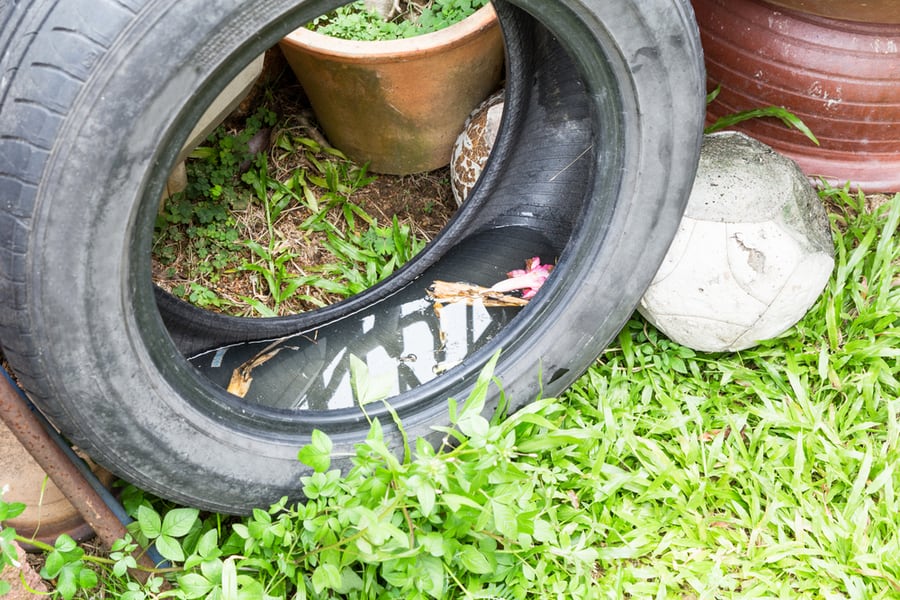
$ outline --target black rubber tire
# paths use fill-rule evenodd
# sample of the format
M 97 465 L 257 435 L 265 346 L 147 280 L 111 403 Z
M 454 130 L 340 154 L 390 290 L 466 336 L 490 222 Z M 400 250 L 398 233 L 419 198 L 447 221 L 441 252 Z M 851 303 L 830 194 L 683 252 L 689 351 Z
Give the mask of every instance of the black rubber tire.
M 542 292 L 489 342 L 444 374 L 391 400 L 409 436 L 434 436 L 433 426 L 447 424 L 446 397 L 465 398 L 485 362 L 502 346 L 496 373 L 514 410 L 543 392 L 557 395 L 590 365 L 631 315 L 673 238 L 691 187 L 700 147 L 704 107 L 702 51 L 688 0 L 520 0 L 496 3 L 508 47 L 507 106 L 498 142 L 477 188 L 437 241 L 392 279 L 343 304 L 297 317 L 267 320 L 234 319 L 196 310 L 152 288 L 148 253 L 157 203 L 166 175 L 192 124 L 229 78 L 292 28 L 339 4 L 326 0 L 37 0 L 0 6 L 0 52 L 0 338 L 5 355 L 32 398 L 69 438 L 102 464 L 141 487 L 179 502 L 225 512 L 242 512 L 299 492 L 297 452 L 316 427 L 330 434 L 337 454 L 348 454 L 369 429 L 360 410 L 313 411 L 268 409 L 233 398 L 194 369 L 184 356 L 226 344 L 316 328 L 392 298 L 431 271 L 470 274 L 489 282 L 508 267 L 498 257 L 519 253 L 520 231 L 538 232 L 545 257 L 559 261 Z M 379 405 L 367 411 L 391 424 Z M 396 448 L 400 445 L 398 431 L 386 428 Z M 494 390 L 486 410 L 494 410 L 499 394 Z M 495 253 L 478 239 L 502 246 Z

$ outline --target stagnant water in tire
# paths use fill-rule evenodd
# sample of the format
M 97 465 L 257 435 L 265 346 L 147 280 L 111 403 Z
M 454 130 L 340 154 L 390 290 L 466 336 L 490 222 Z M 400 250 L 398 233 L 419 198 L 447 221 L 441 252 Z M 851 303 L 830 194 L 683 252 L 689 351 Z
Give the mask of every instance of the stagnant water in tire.
M 470 283 L 489 286 L 504 278 L 507 271 L 522 268 L 525 259 L 537 256 L 546 264 L 558 259 L 552 242 L 539 232 L 519 226 L 483 231 L 464 240 L 418 279 L 395 294 L 353 315 L 281 338 L 214 348 L 188 359 L 194 366 L 214 383 L 243 397 L 246 402 L 282 410 L 336 410 L 397 395 L 423 384 L 450 370 L 492 340 L 522 310 L 517 307 L 486 307 L 482 304 L 449 303 L 437 310 L 427 291 L 435 280 Z M 356 388 L 355 381 L 365 381 L 367 392 Z

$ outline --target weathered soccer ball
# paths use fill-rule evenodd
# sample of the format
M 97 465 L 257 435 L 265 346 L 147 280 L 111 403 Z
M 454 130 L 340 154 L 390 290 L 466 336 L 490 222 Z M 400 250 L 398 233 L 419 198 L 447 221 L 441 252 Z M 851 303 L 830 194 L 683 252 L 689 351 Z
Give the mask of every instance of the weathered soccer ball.
M 458 205 L 462 204 L 477 181 L 490 154 L 497 136 L 504 106 L 504 90 L 501 89 L 490 96 L 475 109 L 468 117 L 463 130 L 454 143 L 450 165 L 451 177 L 451 188 Z
M 742 350 L 779 335 L 801 320 L 826 286 L 834 265 L 834 251 L 827 214 L 807 178 L 793 161 L 742 133 L 726 132 L 705 137 L 698 172 L 680 228 L 658 273 L 640 302 L 639 312 L 671 340 L 697 350 L 713 352 Z

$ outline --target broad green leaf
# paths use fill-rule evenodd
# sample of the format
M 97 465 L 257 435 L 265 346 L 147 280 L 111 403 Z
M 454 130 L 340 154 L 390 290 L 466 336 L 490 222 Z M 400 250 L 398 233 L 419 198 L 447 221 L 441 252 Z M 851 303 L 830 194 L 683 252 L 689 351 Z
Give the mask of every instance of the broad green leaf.
M 516 509 L 509 505 L 492 499 L 490 502 L 495 529 L 502 535 L 509 540 L 517 539 L 519 535 Z
M 482 369 L 471 393 L 459 410 L 458 417 L 459 421 L 463 421 L 475 415 L 481 415 L 484 409 L 489 386 L 493 377 L 494 370 L 500 355 L 500 351 L 497 351 Z
M 457 512 L 464 506 L 475 509 L 480 511 L 482 508 L 481 504 L 468 497 L 451 493 L 441 494 L 440 498 L 453 512 Z
M 438 599 L 446 597 L 447 577 L 444 568 L 443 562 L 439 559 L 432 556 L 424 556 L 417 559 L 417 575 L 415 579 L 416 588 L 424 592 L 433 598 Z
M 384 400 L 393 394 L 397 378 L 396 367 L 385 368 L 375 375 L 371 372 L 366 362 L 351 353 L 349 358 L 350 366 L 351 383 L 357 402 L 360 406 L 365 406 L 373 402 Z
M 71 600 L 78 591 L 76 565 L 70 564 L 61 570 L 56 578 L 55 590 L 65 600 Z
M 459 420 L 457 424 L 459 431 L 467 437 L 471 439 L 476 447 L 482 446 L 485 438 L 490 428 L 490 424 L 488 420 L 479 414 L 469 414 Z
M 5 527 L 0 530 L 0 565 L 5 564 L 15 564 L 18 559 L 18 553 L 14 541 L 16 537 L 16 530 L 10 527 Z
M 445 537 L 439 532 L 429 532 L 429 533 L 418 535 L 416 539 L 425 551 L 432 556 L 437 557 L 441 557 L 445 555 L 444 548 Z
M 183 562 L 185 558 L 184 552 L 179 542 L 174 538 L 165 534 L 161 534 L 154 541 L 155 546 L 160 555 L 171 561 L 178 562 Z
M 424 517 L 428 517 L 432 514 L 435 505 L 436 497 L 435 489 L 431 483 L 423 480 L 416 488 L 416 496 L 419 502 L 419 509 Z
M 117 559 L 115 564 L 113 567 L 113 572 L 116 576 L 120 577 L 124 576 L 128 569 L 134 568 L 137 566 L 137 562 L 134 556 L 129 554 Z
M 214 586 L 211 582 L 201 575 L 197 573 L 187 573 L 177 577 L 178 587 L 185 595 L 188 600 L 203 597 L 212 590 Z
M 59 552 L 65 554 L 76 552 L 79 554 L 84 554 L 80 550 L 77 544 L 73 538 L 67 534 L 63 534 L 57 538 L 54 544 L 54 548 Z
M 317 472 L 323 473 L 329 469 L 331 462 L 331 455 L 333 444 L 330 438 L 322 431 L 315 429 L 311 436 L 311 443 L 301 448 L 298 454 L 298 459 L 303 463 L 312 468 Z
M 22 514 L 26 510 L 26 505 L 20 502 L 7 502 L 0 500 L 0 522 L 14 518 Z
M 161 527 L 161 533 L 174 537 L 180 537 L 186 535 L 198 520 L 199 510 L 191 508 L 179 508 L 168 511 L 163 519 Z
M 221 580 L 224 566 L 224 561 L 219 559 L 215 559 L 213 560 L 205 561 L 200 564 L 200 573 L 208 580 L 212 582 L 216 582 Z
M 547 543 L 553 545 L 557 545 L 557 532 L 549 522 L 544 519 L 539 519 L 534 520 L 534 526 L 533 535 L 535 540 L 542 543 Z
M 137 520 L 141 533 L 148 538 L 153 539 L 157 537 L 161 534 L 161 530 L 162 522 L 159 514 L 147 505 L 142 505 L 138 507 Z
M 96 572 L 89 568 L 86 567 L 81 569 L 78 575 L 78 586 L 82 589 L 91 589 L 97 586 L 99 582 L 98 576 Z
M 210 529 L 199 538 L 196 549 L 197 554 L 205 558 L 213 558 L 219 556 L 218 541 L 218 533 L 216 529 Z
M 347 567 L 341 570 L 341 582 L 339 587 L 334 590 L 339 593 L 345 595 L 362 590 L 364 587 L 364 583 L 362 579 L 353 569 Z
M 238 600 L 266 600 L 267 595 L 261 582 L 254 578 L 248 575 L 238 575 Z
M 47 579 L 54 579 L 59 575 L 66 563 L 64 556 L 59 551 L 53 551 L 46 556 L 44 564 L 40 572 L 41 576 Z
M 342 579 L 340 570 L 334 564 L 324 563 L 316 567 L 311 578 L 314 590 L 320 594 L 327 590 L 337 590 L 342 585 Z
M 463 567 L 472 573 L 479 574 L 487 574 L 492 572 L 493 568 L 490 562 L 480 550 L 474 546 L 470 545 L 465 545 L 459 550 L 458 558 Z

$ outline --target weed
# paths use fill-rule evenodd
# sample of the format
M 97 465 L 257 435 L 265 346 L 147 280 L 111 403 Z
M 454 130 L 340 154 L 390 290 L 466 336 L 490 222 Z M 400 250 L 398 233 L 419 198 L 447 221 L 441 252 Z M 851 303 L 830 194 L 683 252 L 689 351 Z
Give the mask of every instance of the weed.
M 900 473 L 900 360 L 900 194 L 870 214 L 864 196 L 828 188 L 821 196 L 829 203 L 837 250 L 836 269 L 823 295 L 801 322 L 778 338 L 736 354 L 701 354 L 669 341 L 636 315 L 595 365 L 560 398 L 541 398 L 512 415 L 484 418 L 484 393 L 492 381 L 490 364 L 465 403 L 447 400 L 453 424 L 439 448 L 418 439 L 401 459 L 387 449 L 380 422 L 373 420 L 368 438 L 357 446 L 352 470 L 343 474 L 331 470 L 332 441 L 319 431 L 297 457 L 316 472 L 300 481 L 307 501 L 293 506 L 283 502 L 239 520 L 201 514 L 159 502 L 131 487 L 123 498 L 136 523 L 108 557 L 83 556 L 66 537 L 43 549 L 53 560 L 44 575 L 55 580 L 57 597 L 89 597 L 94 580 L 84 570 L 92 564 L 106 593 L 129 600 L 157 597 L 163 578 L 175 583 L 167 598 L 387 598 L 852 597 L 891 598 L 900 594 Z M 173 566 L 153 572 L 145 585 L 128 575 L 130 548 L 152 540 Z M 384 394 L 374 375 L 357 368 L 353 385 L 360 402 L 380 401 Z M 0 561 L 9 563 L 14 530 L 1 528 Z M 22 506 L 0 502 L 0 521 L 15 516 Z
M 781 120 L 785 126 L 794 128 L 801 132 L 818 147 L 819 141 L 806 124 L 797 116 L 783 107 L 779 106 L 769 106 L 739 112 L 723 116 L 705 128 L 704 133 L 713 133 L 733 126 L 745 121 L 760 118 L 775 118 Z M 722 88 L 718 87 L 707 95 L 707 104 L 715 100 Z
M 351 40 L 368 41 L 386 40 L 407 38 L 440 30 L 467 17 L 486 4 L 486 0 L 433 0 L 421 3 L 411 1 L 402 3 L 405 8 L 392 18 L 386 19 L 376 11 L 368 10 L 363 0 L 358 0 L 312 21 L 308 26 L 317 32 L 334 37 Z
M 240 251 L 239 239 L 241 234 L 231 209 L 245 201 L 235 185 L 235 177 L 240 165 L 251 159 L 248 142 L 262 127 L 273 123 L 275 115 L 268 110 L 262 109 L 248 119 L 246 129 L 238 135 L 229 134 L 221 127 L 211 134 L 205 145 L 195 149 L 186 165 L 188 180 L 187 188 L 167 199 L 157 218 L 153 255 L 162 265 L 173 265 L 180 256 L 190 255 L 195 259 L 185 264 L 192 265 L 192 270 L 182 275 L 189 280 L 201 279 L 214 284 L 223 270 L 232 265 L 235 253 Z M 213 292 L 207 287 L 195 281 L 189 300 L 203 307 L 228 305 L 226 301 L 210 297 Z M 207 290 L 201 294 L 199 288 Z
M 204 308 L 213 307 L 219 309 L 224 308 L 230 304 L 227 300 L 220 298 L 215 292 L 196 282 L 191 282 L 187 288 L 180 286 L 174 293 L 181 297 L 186 298 L 193 304 L 199 307 Z
M 424 246 L 408 225 L 395 222 L 384 228 L 354 198 L 355 194 L 375 180 L 365 169 L 352 163 L 342 153 L 315 140 L 282 130 L 275 136 L 273 154 L 249 155 L 246 143 L 261 127 L 275 124 L 274 114 L 262 108 L 238 135 L 216 130 L 204 146 L 194 151 L 188 165 L 189 188 L 167 200 L 157 222 L 154 257 L 172 278 L 186 280 L 170 284 L 170 291 L 200 307 L 245 314 L 248 310 L 262 316 L 273 316 L 310 307 L 321 307 L 329 301 L 356 294 L 391 274 Z M 216 295 L 215 287 L 222 277 L 232 278 L 246 276 L 245 292 L 226 299 Z M 318 246 L 325 261 L 304 271 L 294 264 L 308 246 Z M 293 169 L 272 171 L 272 163 L 294 163 Z M 239 167 L 245 169 L 238 178 Z
M 413 236 L 409 225 L 401 225 L 395 217 L 391 227 L 384 228 L 359 205 L 351 200 L 353 194 L 374 180 L 364 167 L 356 166 L 337 150 L 325 147 L 310 138 L 280 136 L 277 147 L 288 152 L 303 152 L 311 168 L 295 171 L 283 182 L 269 177 L 267 161 L 259 156 L 255 167 L 241 177 L 255 192 L 255 200 L 263 207 L 268 236 L 266 245 L 253 241 L 244 242 L 245 247 L 252 251 L 255 260 L 244 262 L 239 269 L 256 273 L 264 279 L 273 306 L 267 306 L 253 298 L 243 298 L 257 312 L 265 316 L 277 315 L 280 305 L 289 300 L 301 300 L 318 307 L 324 304 L 322 300 L 308 293 L 301 293 L 301 288 L 315 288 L 329 295 L 345 298 L 365 290 L 389 275 L 418 252 L 425 244 Z M 276 225 L 283 213 L 291 207 L 304 209 L 308 216 L 295 227 L 310 238 L 320 239 L 322 250 L 329 252 L 334 260 L 307 269 L 311 275 L 301 275 L 287 269 L 296 256 L 279 238 Z M 365 232 L 359 233 L 360 226 L 366 226 Z
M 311 284 L 337 295 L 348 297 L 367 289 L 393 273 L 397 268 L 421 250 L 424 246 L 424 242 L 414 237 L 409 226 L 400 224 L 395 217 L 391 227 L 380 227 L 375 224 L 370 225 L 364 233 L 360 234 L 350 231 L 344 234 L 334 230 L 326 232 L 326 240 L 322 245 L 339 261 L 326 263 L 312 270 L 328 277 L 314 280 Z

